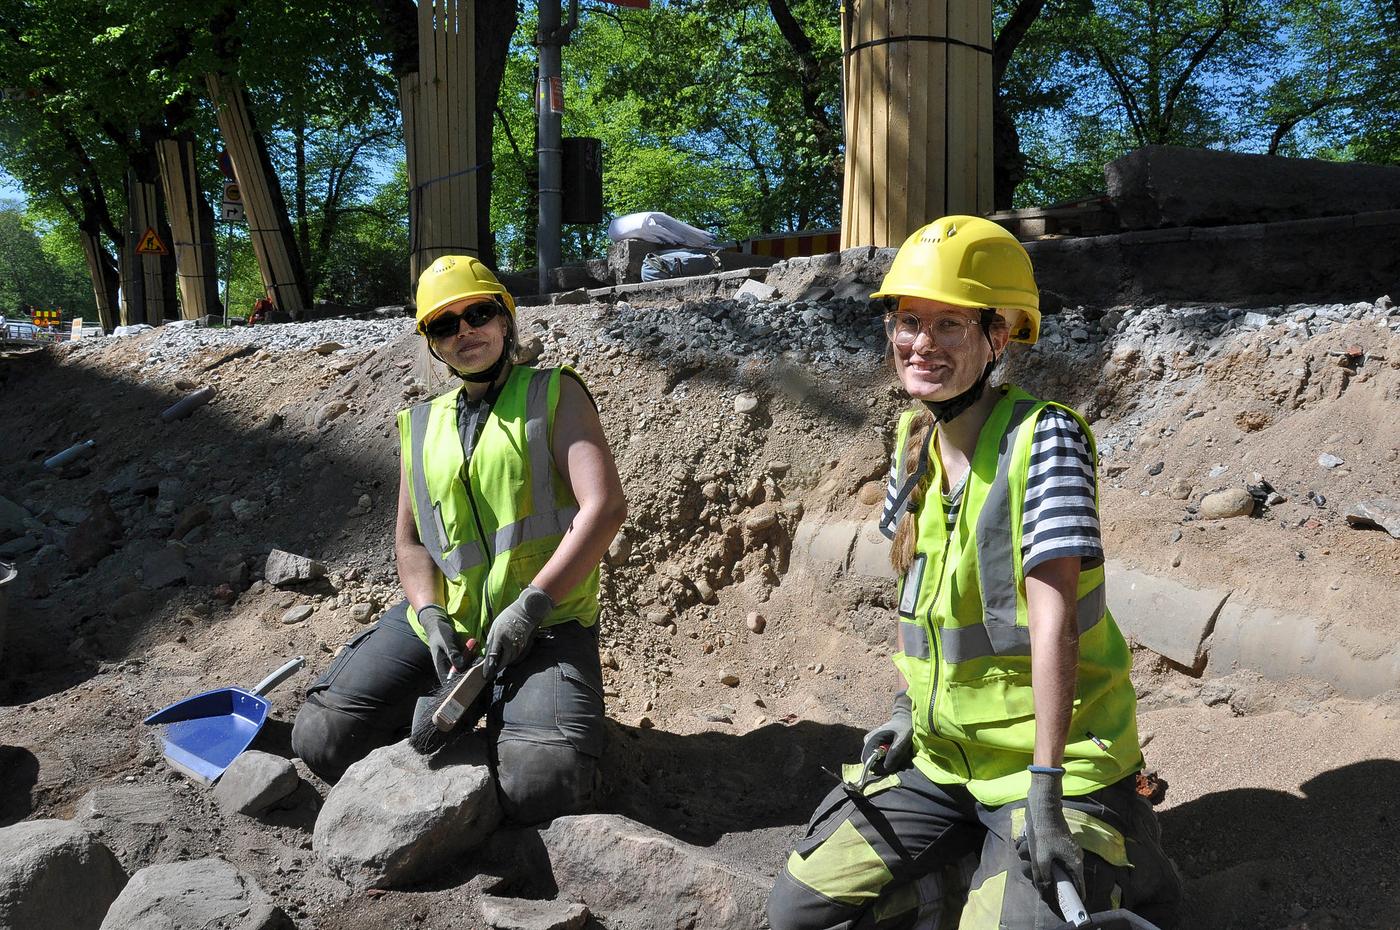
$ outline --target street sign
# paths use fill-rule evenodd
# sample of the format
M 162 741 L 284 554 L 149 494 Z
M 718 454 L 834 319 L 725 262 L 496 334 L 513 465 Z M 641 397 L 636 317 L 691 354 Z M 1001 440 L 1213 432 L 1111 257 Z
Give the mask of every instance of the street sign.
M 241 191 L 237 182 L 229 181 L 224 183 L 224 193 L 221 211 L 221 218 L 227 222 L 246 222 L 246 213 L 241 198 Z
M 225 178 L 231 181 L 236 180 L 232 162 L 227 150 L 221 149 L 218 159 L 219 167 Z
M 75 317 L 72 321 L 70 336 L 70 340 L 75 341 L 81 340 L 84 336 L 83 325 L 83 317 Z
M 146 255 L 168 255 L 169 251 L 154 228 L 149 226 L 139 241 L 136 250 L 137 254 Z
M 537 112 L 545 111 L 554 114 L 564 114 L 564 94 L 561 76 L 552 76 L 547 78 L 541 77 L 538 83 L 536 103 Z

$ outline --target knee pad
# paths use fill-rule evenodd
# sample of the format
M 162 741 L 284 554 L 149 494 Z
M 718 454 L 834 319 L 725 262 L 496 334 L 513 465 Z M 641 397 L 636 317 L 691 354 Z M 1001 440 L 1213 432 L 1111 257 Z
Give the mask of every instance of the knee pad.
M 338 781 L 348 767 L 366 754 L 368 750 L 356 752 L 360 741 L 355 738 L 356 721 L 345 715 L 324 707 L 310 697 L 299 711 L 294 721 L 291 737 L 292 751 L 319 777 L 330 784 Z
M 519 824 L 539 823 L 561 816 L 582 811 L 592 803 L 598 760 L 566 745 L 502 739 L 497 746 L 497 782 L 503 810 L 507 819 Z

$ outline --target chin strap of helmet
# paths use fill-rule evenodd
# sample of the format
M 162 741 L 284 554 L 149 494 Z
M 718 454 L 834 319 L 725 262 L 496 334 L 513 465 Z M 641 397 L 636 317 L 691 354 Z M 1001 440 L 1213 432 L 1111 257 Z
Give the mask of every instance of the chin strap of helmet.
M 949 423 L 976 403 L 983 394 L 987 383 L 998 359 L 990 338 L 990 329 L 996 317 L 996 311 L 992 309 L 983 309 L 980 322 L 980 327 L 992 351 L 992 357 L 975 383 L 959 395 L 943 401 L 927 401 L 923 402 L 939 423 Z

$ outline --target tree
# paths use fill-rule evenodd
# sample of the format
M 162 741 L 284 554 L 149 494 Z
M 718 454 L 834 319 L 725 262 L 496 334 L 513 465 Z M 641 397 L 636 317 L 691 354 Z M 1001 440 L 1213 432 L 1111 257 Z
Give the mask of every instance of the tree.
M 14 202 L 0 202 L 0 314 L 14 318 L 26 305 L 41 309 L 61 308 L 72 315 L 93 318 L 95 305 L 81 255 L 64 249 L 64 237 L 45 235 L 42 228 Z

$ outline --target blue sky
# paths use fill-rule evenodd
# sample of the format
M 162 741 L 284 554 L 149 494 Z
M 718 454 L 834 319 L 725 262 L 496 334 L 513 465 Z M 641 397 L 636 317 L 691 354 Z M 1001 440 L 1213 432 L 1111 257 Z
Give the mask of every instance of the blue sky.
M 18 201 L 22 203 L 26 200 L 23 189 L 15 179 L 0 167 L 0 201 Z

